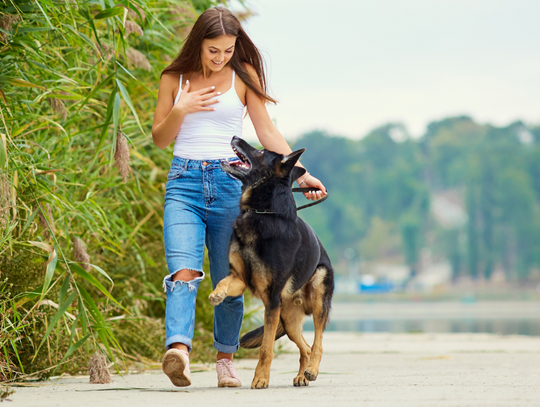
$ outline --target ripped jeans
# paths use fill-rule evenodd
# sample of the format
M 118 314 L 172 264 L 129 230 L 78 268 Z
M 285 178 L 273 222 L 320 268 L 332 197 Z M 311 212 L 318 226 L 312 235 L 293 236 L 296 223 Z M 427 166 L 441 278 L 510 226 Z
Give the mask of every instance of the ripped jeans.
M 177 342 L 186 344 L 191 352 L 195 321 L 195 303 L 198 287 L 204 276 L 202 269 L 205 243 L 208 250 L 211 279 L 213 287 L 229 273 L 228 251 L 233 222 L 239 213 L 239 203 L 241 192 L 241 182 L 223 171 L 220 165 L 221 160 L 198 161 L 174 157 L 167 179 L 164 210 L 164 224 L 163 228 L 166 257 L 169 275 L 165 277 L 163 284 L 167 295 L 165 325 L 166 323 L 166 348 Z M 243 296 L 226 298 L 224 302 L 214 308 L 214 346 L 219 352 L 232 353 L 239 349 L 239 336 L 243 315 Z M 189 282 L 172 280 L 173 274 L 182 269 L 199 271 L 203 275 Z

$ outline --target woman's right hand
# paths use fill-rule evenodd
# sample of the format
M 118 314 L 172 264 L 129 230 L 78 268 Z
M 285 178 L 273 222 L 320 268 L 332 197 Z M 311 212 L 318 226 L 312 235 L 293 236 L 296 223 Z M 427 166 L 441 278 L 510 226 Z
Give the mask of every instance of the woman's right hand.
M 193 92 L 189 92 L 190 87 L 190 83 L 188 79 L 183 89 L 177 104 L 172 108 L 179 110 L 184 115 L 201 111 L 212 111 L 216 108 L 210 106 L 219 102 L 219 99 L 208 100 L 221 94 L 221 92 L 213 92 L 215 88 L 214 86 L 201 89 Z

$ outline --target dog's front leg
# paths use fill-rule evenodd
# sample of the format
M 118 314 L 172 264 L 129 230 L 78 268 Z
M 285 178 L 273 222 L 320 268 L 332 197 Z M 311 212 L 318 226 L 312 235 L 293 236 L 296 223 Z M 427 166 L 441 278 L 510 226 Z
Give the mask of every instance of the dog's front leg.
M 254 378 L 252 382 L 251 388 L 256 389 L 264 389 L 268 387 L 269 383 L 271 362 L 273 358 L 273 347 L 276 333 L 280 319 L 280 306 L 273 309 L 268 309 L 268 306 L 265 312 L 264 331 L 263 338 L 260 350 L 259 361 L 257 365 Z
M 228 296 L 237 296 L 242 295 L 246 288 L 246 285 L 243 279 L 244 273 L 244 263 L 240 254 L 238 251 L 233 249 L 229 254 L 229 275 L 219 282 L 213 292 L 210 294 L 209 299 L 210 303 L 215 306 L 219 305 Z
M 244 282 L 238 278 L 230 274 L 218 283 L 215 289 L 209 296 L 209 300 L 212 305 L 216 306 L 223 302 L 227 296 L 237 296 L 242 295 L 246 288 L 246 286 Z

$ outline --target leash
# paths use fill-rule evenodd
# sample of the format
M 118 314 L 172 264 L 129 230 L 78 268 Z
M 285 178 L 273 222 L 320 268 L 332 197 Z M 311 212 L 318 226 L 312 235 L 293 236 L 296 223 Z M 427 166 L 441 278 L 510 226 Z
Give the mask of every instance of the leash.
M 328 194 L 328 190 L 326 194 L 320 199 L 311 203 L 298 207 L 297 210 L 298 211 L 321 203 L 327 199 L 329 195 Z M 312 192 L 319 191 L 319 189 L 311 187 L 300 187 L 298 188 L 292 188 L 292 192 Z
M 327 189 L 327 194 L 320 199 L 316 201 L 296 208 L 297 211 L 319 204 L 326 200 L 329 197 Z M 296 188 L 292 188 L 292 192 L 302 192 L 300 193 L 308 192 L 312 192 L 319 191 L 319 189 L 311 187 L 300 187 Z M 252 212 L 260 214 L 277 214 L 273 211 L 268 211 L 266 210 L 262 211 L 251 208 L 246 208 L 241 211 L 244 212 Z

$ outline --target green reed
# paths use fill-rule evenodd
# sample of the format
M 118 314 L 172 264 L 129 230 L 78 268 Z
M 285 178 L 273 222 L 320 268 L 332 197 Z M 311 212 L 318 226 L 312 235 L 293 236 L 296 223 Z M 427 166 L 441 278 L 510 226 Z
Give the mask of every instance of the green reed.
M 167 173 L 172 155 L 171 150 L 160 150 L 152 144 L 151 129 L 161 71 L 176 56 L 191 25 L 203 9 L 224 1 L 147 1 L 97 2 L 40 0 L 27 2 L 2 0 L 0 8 L 0 280 L 5 288 L 1 295 L 0 381 L 46 376 L 63 371 L 85 373 L 89 355 L 99 347 L 119 369 L 125 369 L 125 363 L 155 361 L 163 350 L 164 294 L 160 283 L 167 272 L 162 241 L 163 199 Z M 206 322 L 209 310 L 201 308 L 196 317 Z M 207 321 L 203 330 L 212 330 Z

